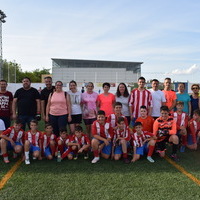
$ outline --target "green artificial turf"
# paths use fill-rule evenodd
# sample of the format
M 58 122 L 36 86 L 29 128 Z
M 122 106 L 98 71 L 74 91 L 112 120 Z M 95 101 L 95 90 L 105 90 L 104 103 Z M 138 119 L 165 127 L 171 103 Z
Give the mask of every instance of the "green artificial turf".
M 0 192 L 0 200 L 44 200 L 48 199 L 57 200 L 72 200 L 104 200 L 111 199 L 116 200 L 120 199 L 143 200 L 200 200 L 200 186 L 195 183 L 179 171 L 164 159 L 162 159 L 156 155 L 153 156 L 156 162 L 154 163 L 149 163 L 145 157 L 133 164 L 125 164 L 121 161 L 114 161 L 101 159 L 98 163 L 91 165 L 92 153 L 89 160 L 84 160 L 82 157 L 75 161 L 64 160 L 59 163 L 55 160 L 49 161 L 45 159 L 41 161 L 35 160 L 31 160 L 31 164 L 27 166 L 23 162 L 18 169 Z M 200 158 L 199 160 L 200 151 L 194 151 L 186 150 L 186 153 L 179 153 L 180 159 L 179 164 L 196 177 L 200 179 Z M 16 160 L 11 159 L 11 163 L 5 165 L 1 158 L 0 163 L 0 179 L 13 166 Z

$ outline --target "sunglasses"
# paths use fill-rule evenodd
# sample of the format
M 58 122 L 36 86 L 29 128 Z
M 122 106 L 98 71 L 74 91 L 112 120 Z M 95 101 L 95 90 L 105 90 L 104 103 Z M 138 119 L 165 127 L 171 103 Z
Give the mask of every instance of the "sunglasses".
M 197 87 L 193 87 L 192 90 L 196 89 L 200 89 Z

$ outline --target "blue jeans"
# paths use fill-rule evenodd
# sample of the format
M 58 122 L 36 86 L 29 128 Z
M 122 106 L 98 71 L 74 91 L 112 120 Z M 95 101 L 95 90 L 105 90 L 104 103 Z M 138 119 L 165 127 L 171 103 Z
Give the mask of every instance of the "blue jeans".
M 66 126 L 68 122 L 68 115 L 66 115 L 68 114 L 59 116 L 51 115 L 49 113 L 49 122 L 52 124 L 53 128 L 53 132 L 58 138 L 59 134 L 59 129 L 62 128 L 66 128 Z
M 35 117 L 35 116 L 21 115 L 20 115 L 17 117 L 21 120 L 22 124 L 22 129 L 25 130 L 26 128 L 26 123 L 28 126 L 30 130 L 30 121 L 34 119 Z

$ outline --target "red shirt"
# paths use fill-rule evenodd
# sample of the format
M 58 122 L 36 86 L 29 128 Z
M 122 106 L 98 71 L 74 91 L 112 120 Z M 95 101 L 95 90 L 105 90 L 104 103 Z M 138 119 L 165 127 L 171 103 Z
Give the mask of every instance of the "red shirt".
M 115 114 L 110 114 L 112 115 L 109 115 L 107 119 L 107 123 L 110 123 L 112 128 L 116 127 L 117 126 L 117 122 L 118 118 Z M 128 122 L 126 117 L 125 116 L 121 114 L 120 118 L 121 117 L 123 117 L 125 121 L 126 126 L 128 126 Z
M 29 131 L 25 133 L 25 139 L 29 141 L 31 145 L 32 144 L 34 146 L 39 147 L 39 141 L 42 140 L 42 133 L 39 131 L 38 131 L 34 134 L 31 133 L 30 130 Z
M 153 133 L 148 132 L 146 131 L 142 131 L 142 132 L 139 136 L 137 132 L 136 132 L 131 135 L 132 141 L 132 145 L 137 147 L 141 147 L 145 144 L 143 144 L 146 139 L 152 137 L 153 137 Z
M 80 138 L 79 139 L 76 135 L 72 135 L 71 139 L 70 137 L 70 142 L 74 142 L 79 143 L 80 146 L 87 145 L 91 143 L 90 140 L 87 135 L 83 134 L 82 133 Z
M 70 136 L 68 134 L 67 137 L 64 139 L 59 136 L 57 139 L 57 144 L 60 139 L 63 143 L 63 144 L 67 146 L 70 140 Z
M 192 139 L 193 143 L 197 143 L 197 139 L 196 141 L 197 138 L 197 135 L 200 130 L 200 122 L 195 121 L 197 120 L 191 119 L 188 124 L 189 126 L 189 134 L 192 135 Z
M 52 141 L 53 140 L 56 144 L 56 135 L 53 134 L 53 133 L 49 136 L 48 137 L 46 133 L 43 133 L 42 138 L 42 144 L 44 149 L 50 145 L 50 141 Z
M 130 139 L 130 131 L 128 126 L 125 126 L 124 129 L 120 130 L 118 127 L 116 130 L 114 130 L 113 142 L 114 141 L 118 138 L 120 137 L 125 139 L 127 141 L 131 140 Z
M 98 135 L 102 137 L 108 139 L 106 138 L 111 138 L 113 134 L 113 129 L 112 129 L 110 124 L 108 123 L 103 124 L 99 124 L 99 123 L 97 120 L 93 122 L 92 127 L 92 134 L 93 136 Z
M 176 120 L 177 130 L 180 130 L 180 126 L 184 126 L 186 129 L 188 125 L 188 118 L 189 120 L 187 113 L 183 112 L 180 114 L 179 114 L 176 112 L 174 112 L 173 115 L 175 122 Z
M 132 106 L 133 116 L 135 118 L 141 117 L 140 116 L 140 107 L 142 106 L 146 106 L 148 110 L 150 106 L 151 108 L 152 106 L 152 97 L 151 92 L 145 89 L 146 90 L 140 91 L 137 89 L 133 89 L 131 93 L 129 102 L 129 106 Z
M 24 142 L 24 135 L 25 135 L 23 130 L 21 129 L 17 132 L 15 131 L 13 125 L 11 128 L 10 126 L 7 130 L 3 131 L 2 135 L 4 135 L 10 138 L 15 142 L 20 142 L 22 145 Z
M 11 92 L 7 91 L 5 93 L 1 93 L 0 91 L 0 116 L 5 117 L 10 117 L 12 108 L 11 109 L 10 105 L 13 100 L 13 96 Z

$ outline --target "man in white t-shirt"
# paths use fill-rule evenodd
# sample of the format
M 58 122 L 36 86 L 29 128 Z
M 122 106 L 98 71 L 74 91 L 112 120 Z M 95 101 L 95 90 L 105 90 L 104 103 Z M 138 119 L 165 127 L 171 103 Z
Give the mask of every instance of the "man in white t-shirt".
M 160 107 L 164 105 L 165 105 L 166 100 L 164 94 L 161 90 L 158 89 L 159 85 L 159 81 L 157 79 L 153 79 L 152 82 L 152 88 L 148 90 L 151 92 L 152 96 L 153 107 L 152 110 L 152 117 L 157 118 L 160 116 Z
M 6 129 L 5 126 L 4 122 L 1 118 L 0 120 L 0 134 Z

